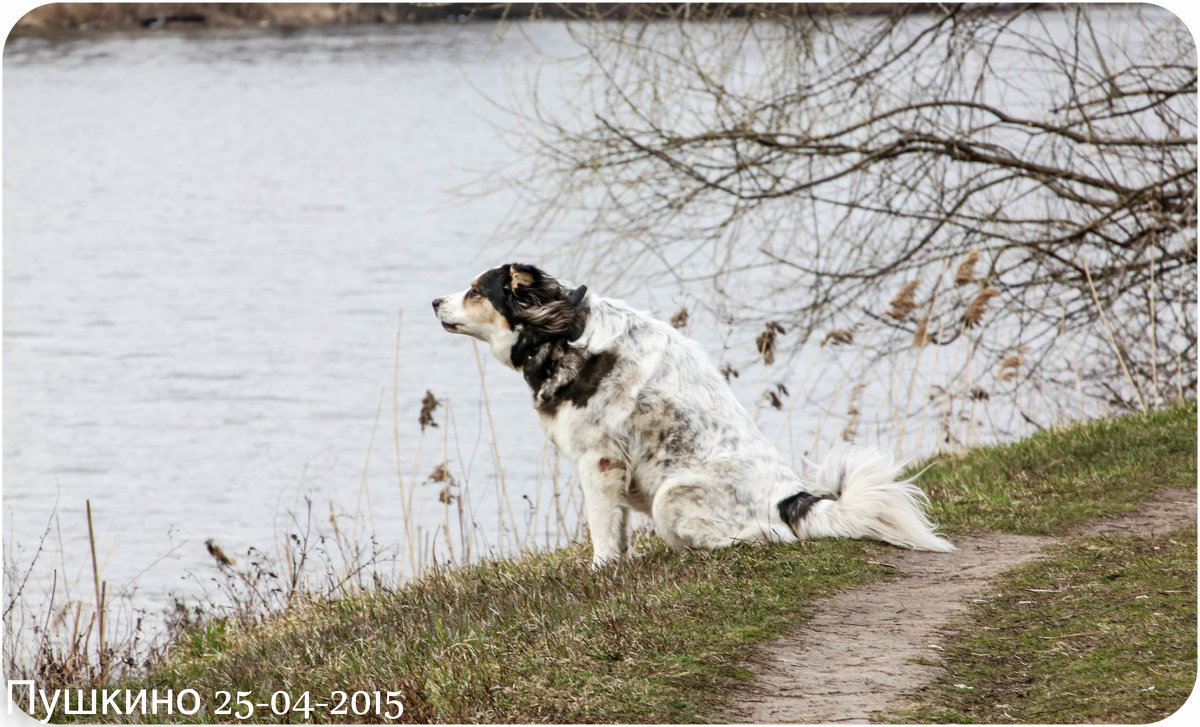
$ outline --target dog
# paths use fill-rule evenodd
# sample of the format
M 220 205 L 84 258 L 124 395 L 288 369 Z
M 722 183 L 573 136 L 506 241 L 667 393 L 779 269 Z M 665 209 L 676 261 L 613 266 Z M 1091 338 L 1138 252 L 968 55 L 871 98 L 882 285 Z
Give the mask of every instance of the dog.
M 947 552 L 955 547 L 936 533 L 926 513 L 927 496 L 910 480 L 898 480 L 900 468 L 888 454 L 859 446 L 837 449 L 805 480 L 793 470 L 761 432 L 700 348 L 672 327 L 624 304 L 555 279 L 534 265 L 513 263 L 482 272 L 466 290 L 432 300 L 433 310 L 445 330 L 482 340 L 502 363 L 522 373 L 532 392 L 534 409 L 547 436 L 573 464 L 582 485 L 595 567 L 629 554 L 629 511 L 650 514 L 656 533 L 674 548 L 722 548 L 738 543 L 768 543 L 820 538 L 867 538 L 911 549 Z

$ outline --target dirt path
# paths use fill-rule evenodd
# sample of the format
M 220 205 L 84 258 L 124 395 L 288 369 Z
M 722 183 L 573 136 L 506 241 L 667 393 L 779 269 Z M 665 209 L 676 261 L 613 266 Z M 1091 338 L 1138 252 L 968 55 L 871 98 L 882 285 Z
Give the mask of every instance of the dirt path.
M 959 550 L 950 554 L 888 550 L 885 563 L 901 575 L 887 583 L 849 591 L 817 603 L 818 614 L 796 633 L 768 644 L 752 667 L 759 678 L 749 686 L 739 708 L 723 717 L 728 722 L 771 723 L 860 723 L 902 699 L 902 693 L 934 680 L 940 668 L 915 664 L 913 659 L 937 660 L 939 642 L 949 631 L 948 623 L 989 590 L 989 582 L 1000 573 L 1039 557 L 1039 551 L 1058 539 L 1002 534 L 988 534 L 954 540 Z M 1161 491 L 1159 498 L 1130 515 L 1100 522 L 1077 531 L 1074 535 L 1145 534 L 1174 530 L 1196 522 L 1196 490 L 1179 488 Z

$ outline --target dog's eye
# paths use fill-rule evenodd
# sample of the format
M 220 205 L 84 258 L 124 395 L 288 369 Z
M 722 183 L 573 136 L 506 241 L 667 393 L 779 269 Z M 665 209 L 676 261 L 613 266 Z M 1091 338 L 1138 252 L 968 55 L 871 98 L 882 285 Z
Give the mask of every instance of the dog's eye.
M 468 290 L 465 297 L 468 298 L 472 298 L 481 296 L 481 293 L 476 289 L 473 288 Z

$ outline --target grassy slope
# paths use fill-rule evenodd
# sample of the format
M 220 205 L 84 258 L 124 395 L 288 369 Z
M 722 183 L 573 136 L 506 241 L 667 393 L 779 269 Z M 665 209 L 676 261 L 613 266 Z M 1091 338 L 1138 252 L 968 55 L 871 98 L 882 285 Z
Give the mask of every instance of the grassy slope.
M 403 690 L 406 720 L 454 722 L 702 722 L 745 675 L 737 666 L 755 645 L 793 628 L 807 617 L 812 600 L 832 591 L 889 577 L 873 560 L 889 547 L 874 543 L 822 541 L 767 548 L 737 548 L 717 553 L 672 553 L 650 538 L 640 544 L 647 556 L 610 571 L 591 573 L 582 547 L 438 575 L 395 591 L 382 591 L 347 600 L 307 604 L 261 627 L 245 630 L 212 627 L 181 646 L 170 663 L 136 686 L 199 690 L 251 690 L 260 702 L 276 690 L 325 694 L 331 689 Z M 1024 533 L 1061 533 L 1074 524 L 1129 509 L 1163 486 L 1196 484 L 1196 408 L 1190 404 L 1166 411 L 1070 427 L 1004 447 L 977 450 L 937 463 L 920 478 L 935 500 L 935 517 L 950 534 L 986 528 Z M 1084 625 L 1097 620 L 1091 611 L 1106 609 L 1105 623 L 1122 624 L 1130 648 L 1146 654 L 1145 664 L 1129 666 L 1146 685 L 1158 671 L 1189 671 L 1162 658 L 1165 650 L 1181 653 L 1194 674 L 1195 658 L 1183 649 L 1144 650 L 1139 639 L 1157 643 L 1163 634 L 1194 628 L 1195 570 L 1184 549 L 1116 542 L 1082 554 L 1097 568 L 1126 573 L 1161 565 L 1180 584 L 1154 596 L 1157 616 L 1145 617 L 1140 601 L 1110 590 L 1074 590 L 1069 608 Z M 970 706 L 951 702 L 944 692 L 930 691 L 931 705 L 908 719 L 1008 721 L 1008 704 L 1027 698 L 1018 690 L 998 702 L 990 697 Z M 1090 721 L 1125 721 L 1145 692 L 1116 692 L 1098 712 L 1075 710 L 1076 691 L 1052 694 L 1061 712 L 1026 716 L 1033 721 L 1060 721 L 1064 714 L 1085 714 Z M 1044 639 L 1022 635 L 1018 660 L 1037 661 L 1064 648 L 1063 639 Z M 1084 573 L 1070 548 L 1045 566 L 1080 572 L 1081 584 L 1125 582 Z M 1012 604 L 997 597 L 993 610 L 974 614 L 981 626 L 1014 614 Z M 1180 686 L 1154 683 L 1165 710 L 1182 703 Z M 963 663 L 956 679 L 983 682 L 982 664 Z M 1040 600 L 1023 598 L 1022 613 L 1040 614 Z M 1100 669 L 1100 680 L 1130 677 L 1125 671 Z M 996 644 L 979 653 L 1008 653 L 1019 645 Z M 204 711 L 197 721 L 232 721 Z M 1061 582 L 1036 573 L 1029 582 Z M 272 715 L 259 709 L 255 720 L 268 722 Z M 1016 594 L 1021 587 L 1009 584 L 1003 593 Z M 326 709 L 312 717 L 330 719 Z M 1020 634 L 1026 626 L 1004 627 Z
M 1193 401 L 1177 407 L 1147 414 L 1091 422 L 1043 432 L 1006 446 L 973 449 L 959 457 L 939 460 L 918 479 L 922 487 L 933 498 L 932 516 L 948 533 L 984 529 L 1035 535 L 1062 535 L 1072 525 L 1129 511 L 1161 486 L 1196 486 L 1196 405 Z

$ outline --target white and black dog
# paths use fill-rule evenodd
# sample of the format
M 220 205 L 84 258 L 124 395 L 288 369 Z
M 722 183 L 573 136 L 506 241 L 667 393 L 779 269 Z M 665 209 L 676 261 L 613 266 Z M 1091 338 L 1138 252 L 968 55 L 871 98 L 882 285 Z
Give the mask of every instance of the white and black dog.
M 535 410 L 548 437 L 573 464 L 582 483 L 596 566 L 628 553 L 628 509 L 650 514 L 657 534 L 673 547 L 719 548 L 742 542 L 782 542 L 818 538 L 871 538 L 908 548 L 946 552 L 955 548 L 936 534 L 923 508 L 927 497 L 913 482 L 897 480 L 899 469 L 888 454 L 865 448 L 838 448 L 806 481 L 787 465 L 737 401 L 723 378 L 694 343 L 669 326 L 615 300 L 598 297 L 582 286 L 575 288 L 528 264 L 509 264 L 484 272 L 464 291 L 433 300 L 434 311 L 446 330 L 469 335 L 488 343 L 497 359 L 522 373 L 533 392 Z

